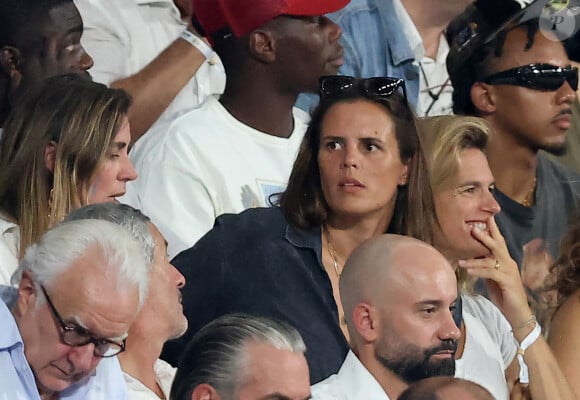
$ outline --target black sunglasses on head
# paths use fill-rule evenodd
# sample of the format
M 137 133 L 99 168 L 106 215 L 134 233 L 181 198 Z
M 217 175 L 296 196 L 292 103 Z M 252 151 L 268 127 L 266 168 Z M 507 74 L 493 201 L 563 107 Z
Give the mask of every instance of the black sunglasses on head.
M 380 97 L 388 97 L 394 94 L 400 88 L 402 88 L 404 98 L 407 99 L 405 83 L 403 79 L 390 77 L 375 77 L 362 79 L 350 76 L 338 75 L 322 76 L 319 81 L 320 85 L 319 91 L 321 99 L 325 99 L 332 98 L 350 90 L 357 89 L 366 95 Z
M 578 88 L 578 68 L 569 66 L 567 67 L 561 67 L 549 64 L 539 63 L 526 65 L 496 73 L 487 77 L 482 81 L 488 84 L 503 84 L 519 86 L 541 91 L 553 91 L 558 90 L 566 81 L 575 92 Z

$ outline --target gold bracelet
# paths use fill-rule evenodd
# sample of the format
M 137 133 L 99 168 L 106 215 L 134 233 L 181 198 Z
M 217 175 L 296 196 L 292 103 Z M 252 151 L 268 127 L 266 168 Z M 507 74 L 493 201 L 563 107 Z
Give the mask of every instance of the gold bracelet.
M 512 328 L 512 333 L 515 331 L 519 330 L 533 323 L 537 324 L 538 323 L 535 315 L 533 314 L 532 313 L 531 317 L 522 324 L 514 328 Z

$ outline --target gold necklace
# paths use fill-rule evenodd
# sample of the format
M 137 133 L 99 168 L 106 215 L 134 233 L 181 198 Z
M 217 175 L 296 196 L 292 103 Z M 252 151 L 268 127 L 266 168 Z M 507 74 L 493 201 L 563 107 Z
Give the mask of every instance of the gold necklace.
M 323 234 L 325 237 L 329 254 L 331 257 L 333 264 L 334 269 L 337 277 L 340 278 L 342 271 L 339 271 L 339 262 L 340 260 L 340 264 L 344 264 L 342 260 L 338 255 L 334 247 L 331 242 L 330 238 L 330 234 L 326 226 L 323 226 Z
M 526 207 L 531 207 L 534 203 L 534 195 L 537 181 L 535 176 L 533 179 L 533 181 L 530 189 L 523 200 L 520 204 L 521 204 Z

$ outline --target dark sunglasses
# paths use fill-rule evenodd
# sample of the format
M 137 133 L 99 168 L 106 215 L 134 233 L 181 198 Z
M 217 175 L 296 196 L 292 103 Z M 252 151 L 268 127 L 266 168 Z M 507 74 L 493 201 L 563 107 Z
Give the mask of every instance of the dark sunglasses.
M 526 65 L 496 73 L 487 77 L 482 81 L 488 84 L 503 84 L 519 86 L 541 91 L 553 91 L 558 90 L 566 81 L 575 92 L 578 88 L 578 68 L 569 66 L 567 67 L 560 67 L 553 65 L 540 63 Z
M 345 92 L 352 90 L 356 88 L 366 95 L 380 97 L 388 97 L 394 94 L 401 87 L 406 101 L 407 97 L 405 83 L 403 79 L 390 77 L 375 77 L 363 79 L 357 78 L 350 76 L 338 75 L 322 76 L 319 81 L 320 87 L 319 91 L 321 99 L 326 99 L 335 97 Z

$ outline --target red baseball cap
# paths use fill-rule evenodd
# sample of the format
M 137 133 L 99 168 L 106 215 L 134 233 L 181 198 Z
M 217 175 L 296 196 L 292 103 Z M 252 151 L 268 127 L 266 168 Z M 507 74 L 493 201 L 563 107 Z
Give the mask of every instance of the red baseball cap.
M 315 16 L 322 15 L 336 11 L 344 7 L 351 0 L 192 0 L 193 14 L 203 29 L 205 34 L 212 43 L 217 39 L 224 39 L 232 35 L 239 37 L 247 34 L 278 16 L 282 15 L 303 16 Z

